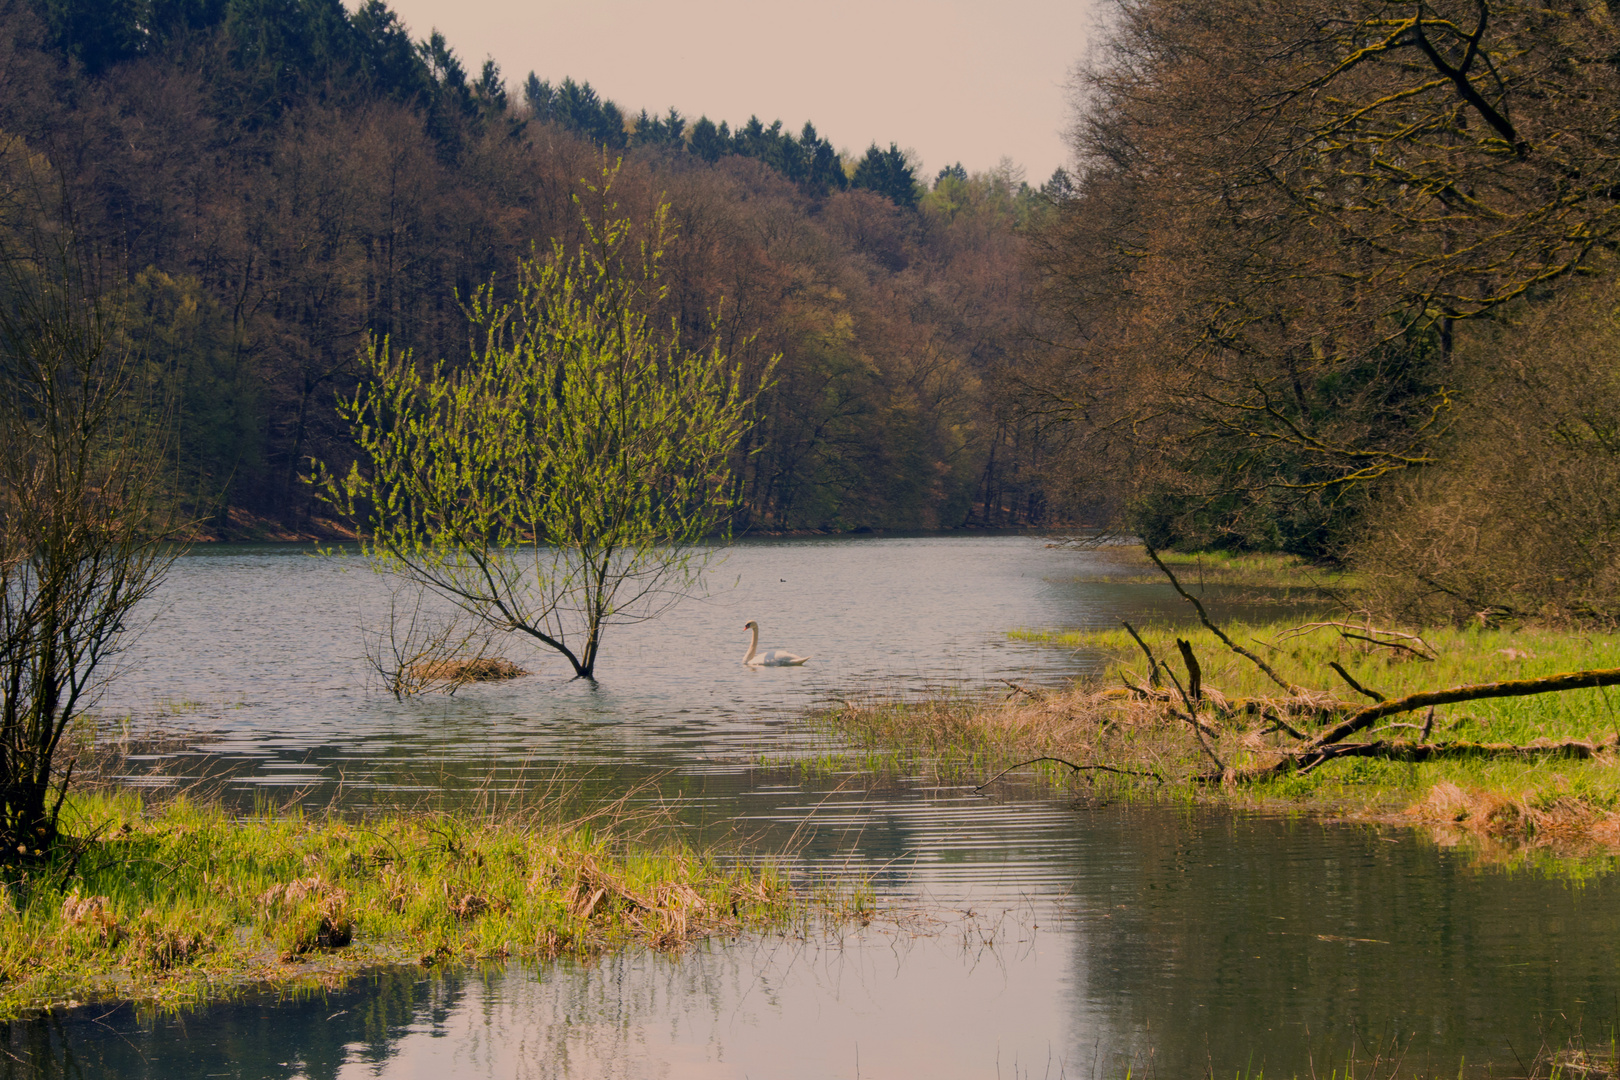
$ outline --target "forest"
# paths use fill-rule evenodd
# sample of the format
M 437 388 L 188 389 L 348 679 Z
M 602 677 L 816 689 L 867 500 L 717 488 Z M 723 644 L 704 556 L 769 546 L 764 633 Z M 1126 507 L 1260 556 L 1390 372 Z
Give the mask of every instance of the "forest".
M 466 299 L 479 287 L 507 288 L 532 247 L 579 241 L 581 183 L 622 159 L 616 191 L 630 215 L 644 217 L 662 201 L 672 206 L 671 287 L 657 315 L 700 337 L 720 311 L 725 351 L 756 375 L 778 356 L 755 423 L 735 458 L 737 531 L 1029 525 L 1059 516 L 1045 481 L 1055 430 L 1004 392 L 1043 336 L 1032 331 L 1029 237 L 1053 211 L 1056 187 L 1032 188 L 1012 166 L 976 176 L 954 165 L 925 180 L 896 144 L 843 155 L 808 122 L 796 133 L 754 117 L 738 124 L 623 108 L 582 81 L 506 80 L 494 61 L 469 66 L 437 32 L 418 40 L 380 0 L 348 10 L 337 0 L 38 0 L 4 0 L 0 16 L 0 157 L 13 189 L 60 207 L 94 257 L 104 289 L 117 298 L 125 332 L 162 371 L 174 401 L 183 470 L 207 536 L 317 536 L 327 525 L 306 477 L 313 461 L 341 468 L 353 451 L 334 404 L 359 378 L 358 357 L 373 338 L 429 361 L 467 356 Z
M 1620 31 L 1603 0 L 1428 0 L 1418 1 L 1227 0 L 1193 6 L 1161 0 L 1119 0 L 1108 7 L 1107 30 L 1075 75 L 1076 184 L 1032 243 L 1056 350 L 1032 360 L 1020 387 L 1029 411 L 1066 424 L 1072 476 L 1110 501 L 1124 527 L 1158 547 L 1274 550 L 1353 565 L 1363 576 L 1362 602 L 1417 622 L 1620 618 L 1620 423 L 1615 252 L 1620 233 L 1620 162 L 1614 135 L 1620 108 Z
M 895 141 L 852 155 L 818 129 L 619 105 L 577 79 L 506 78 L 493 61 L 468 64 L 438 32 L 418 39 L 381 0 L 348 11 L 338 0 L 4 0 L 0 53 L 0 159 L 63 205 L 97 252 L 132 337 L 164 368 L 177 408 L 183 467 L 212 536 L 319 533 L 321 505 L 303 478 L 317 461 L 341 471 L 354 449 L 335 403 L 362 379 L 358 359 L 373 339 L 428 362 L 467 355 L 466 299 L 482 286 L 508 290 L 531 250 L 581 240 L 576 200 L 605 165 L 623 161 L 615 189 L 632 218 L 670 205 L 669 289 L 656 313 L 694 340 L 718 331 L 722 351 L 769 384 L 732 465 L 738 531 L 1110 525 L 1164 548 L 1281 551 L 1363 570 L 1369 603 L 1413 618 L 1620 617 L 1620 548 L 1613 263 L 1620 213 L 1612 118 L 1620 112 L 1620 34 L 1600 0 L 1551 3 L 1225 0 L 1193 9 L 1160 0 L 1113 0 L 1073 81 L 1072 170 L 1032 187 L 1011 164 L 973 176 L 957 164 L 923 176 Z

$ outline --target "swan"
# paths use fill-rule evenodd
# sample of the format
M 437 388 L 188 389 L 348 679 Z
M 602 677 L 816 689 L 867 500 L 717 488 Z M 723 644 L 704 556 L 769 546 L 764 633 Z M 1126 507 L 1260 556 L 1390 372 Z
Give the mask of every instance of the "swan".
M 811 657 L 803 657 L 778 649 L 771 649 L 761 653 L 757 652 L 759 636 L 759 624 L 755 621 L 751 620 L 745 624 L 744 629 L 750 630 L 752 635 L 749 647 L 742 661 L 747 666 L 759 667 L 764 666 L 801 666 Z

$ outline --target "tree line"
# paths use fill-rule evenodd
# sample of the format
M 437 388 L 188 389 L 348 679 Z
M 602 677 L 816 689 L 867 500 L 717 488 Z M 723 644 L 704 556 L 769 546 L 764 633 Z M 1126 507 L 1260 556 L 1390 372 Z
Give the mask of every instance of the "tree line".
M 631 115 L 583 82 L 530 79 L 510 91 L 494 61 L 469 68 L 439 33 L 417 40 L 380 0 L 347 11 L 338 0 L 126 0 L 3 0 L 0 22 L 0 136 L 51 175 L 82 239 L 115 274 L 123 331 L 160 362 L 176 402 L 178 439 L 188 482 L 216 533 L 237 536 L 267 523 L 308 531 L 320 506 L 303 477 L 314 459 L 341 466 L 352 448 L 335 404 L 362 376 L 359 359 L 372 339 L 424 358 L 466 356 L 467 300 L 483 287 L 513 288 L 519 264 L 537 248 L 582 241 L 574 200 L 608 158 L 624 160 L 616 188 L 632 218 L 670 204 L 669 288 L 652 314 L 700 337 L 712 311 L 724 311 L 725 351 L 755 377 L 779 354 L 754 424 L 735 453 L 737 528 L 778 530 L 1042 523 L 1065 511 L 1049 494 L 1057 428 L 1001 393 L 1045 335 L 1033 333 L 1027 248 L 1055 201 L 1010 169 L 971 176 L 947 169 L 927 185 L 895 144 L 847 162 L 810 123 L 795 134 L 754 118 L 736 128 L 676 113 Z
M 1620 231 L 1620 167 L 1611 122 L 1620 105 L 1620 34 L 1607 5 L 1584 0 L 1529 4 L 1510 0 L 1223 0 L 1210 4 L 1115 0 L 1101 44 L 1077 75 L 1076 175 L 1035 244 L 1048 316 L 1061 326 L 1060 345 L 1018 385 L 1026 413 L 1059 418 L 1070 434 L 1071 474 L 1154 546 L 1273 548 L 1359 564 L 1388 608 L 1420 617 L 1620 616 L 1620 518 L 1614 500 L 1617 458 L 1614 255 Z

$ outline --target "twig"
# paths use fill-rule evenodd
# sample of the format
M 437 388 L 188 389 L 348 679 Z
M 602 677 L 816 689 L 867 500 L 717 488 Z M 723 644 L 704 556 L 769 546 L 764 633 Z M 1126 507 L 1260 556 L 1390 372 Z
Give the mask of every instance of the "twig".
M 1397 728 L 1404 728 L 1423 732 L 1424 725 L 1402 722 L 1394 722 L 1375 728 L 1367 732 L 1367 737 L 1370 738 L 1380 732 L 1391 730 Z M 1426 734 L 1420 736 L 1420 741 L 1426 741 Z
M 1376 702 L 1383 702 L 1387 699 L 1382 695 L 1363 686 L 1354 678 L 1337 661 L 1330 661 L 1329 666 L 1338 673 L 1345 682 L 1355 691 Z
M 1171 700 L 1170 695 L 1166 691 L 1138 685 L 1130 681 L 1123 670 L 1120 677 L 1127 689 L 1134 693 L 1151 700 Z M 1158 681 L 1156 669 L 1149 685 L 1156 685 Z
M 976 787 L 975 792 L 980 791 L 1011 771 L 1044 761 L 1052 761 L 1066 766 L 1076 771 L 1104 771 L 1122 775 L 1151 777 L 1162 783 L 1165 778 L 1156 771 L 1140 771 L 1123 769 L 1103 764 L 1079 765 L 1058 757 L 1048 756 L 1041 756 L 1006 768 Z
M 1021 693 L 1036 701 L 1042 700 L 1045 696 L 1044 692 L 1031 690 L 1023 686 L 1008 679 L 1003 678 L 998 681 L 1010 687 L 1014 694 Z M 1014 695 L 1010 694 L 1007 696 L 1010 698 Z
M 1262 714 L 1265 718 L 1270 720 L 1275 725 L 1270 731 L 1282 730 L 1297 740 L 1303 741 L 1308 737 L 1286 722 L 1277 710 L 1271 708 Z
M 1316 629 L 1330 627 L 1339 630 L 1342 636 L 1352 636 L 1384 646 L 1405 648 L 1418 654 L 1426 660 L 1433 660 L 1437 650 L 1419 635 L 1392 630 L 1376 629 L 1369 625 L 1334 621 L 1322 621 L 1302 624 L 1278 634 L 1279 641 L 1306 634 Z M 1370 634 L 1403 639 L 1407 641 L 1416 642 L 1420 649 L 1415 649 L 1392 642 L 1365 636 Z M 1346 633 L 1353 630 L 1363 632 L 1354 636 Z
M 1149 647 L 1128 621 L 1122 620 L 1122 624 L 1128 632 L 1143 650 L 1150 664 L 1150 681 L 1149 685 L 1155 687 L 1159 686 L 1158 661 Z
M 1433 662 L 1436 658 L 1413 647 L 1399 642 L 1385 641 L 1369 636 L 1341 630 L 1341 637 L 1366 641 L 1379 646 L 1407 651 L 1427 662 Z
M 1256 655 L 1236 643 L 1211 621 L 1201 602 L 1186 591 L 1175 576 L 1162 561 L 1153 547 L 1144 544 L 1147 555 L 1166 576 L 1179 594 L 1193 605 L 1203 625 L 1214 634 L 1233 651 L 1250 660 L 1271 679 L 1291 694 L 1299 694 L 1299 689 L 1283 679 L 1268 665 Z

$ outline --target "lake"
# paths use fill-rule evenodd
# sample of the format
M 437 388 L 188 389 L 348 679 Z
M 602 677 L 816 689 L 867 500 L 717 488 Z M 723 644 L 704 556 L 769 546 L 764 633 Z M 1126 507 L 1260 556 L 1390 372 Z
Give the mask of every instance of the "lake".
M 441 805 L 472 797 L 530 798 L 564 785 L 575 797 L 603 798 L 634 789 L 700 838 L 783 856 L 798 879 L 870 879 L 885 912 L 869 925 L 703 944 L 678 957 L 644 954 L 446 974 L 413 970 L 381 973 L 340 992 L 283 1001 L 253 998 L 168 1018 L 96 1009 L 8 1027 L 0 1075 L 362 1077 L 894 1077 L 1326 1075 L 1353 1049 L 1397 1051 L 1444 1074 L 1504 1075 L 1574 1034 L 1605 1045 L 1620 1013 L 1620 884 L 1602 867 L 1579 879 L 1504 872 L 1405 831 L 1170 807 L 1121 807 L 900 777 L 792 768 L 829 744 L 804 714 L 840 698 L 1006 690 L 997 680 L 1056 683 L 1095 668 L 1100 658 L 1008 640 L 1015 627 L 1080 628 L 1183 615 L 1168 587 L 1132 582 L 1109 552 L 1056 547 L 1036 536 L 969 535 L 742 541 L 710 577 L 708 595 L 606 638 L 596 685 L 563 679 L 560 663 L 514 653 L 536 675 L 400 704 L 369 685 L 359 628 L 377 620 L 383 589 L 358 559 L 283 547 L 204 548 L 182 560 L 101 708 L 108 729 L 133 741 L 125 782 L 156 787 L 207 775 L 228 799 L 348 805 Z M 744 670 L 747 619 L 763 623 L 763 643 L 815 657 L 803 668 Z

